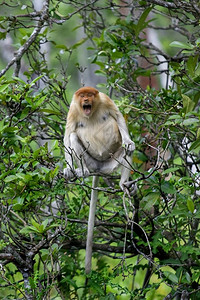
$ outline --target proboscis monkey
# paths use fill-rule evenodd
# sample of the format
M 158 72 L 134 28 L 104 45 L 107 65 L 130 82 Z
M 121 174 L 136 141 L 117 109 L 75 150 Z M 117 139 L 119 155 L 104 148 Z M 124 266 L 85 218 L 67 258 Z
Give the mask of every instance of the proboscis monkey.
M 65 154 L 66 162 L 67 166 L 64 170 L 64 174 L 67 179 L 74 177 L 80 177 L 87 176 L 91 173 L 108 174 L 112 173 L 117 167 L 121 166 L 121 173 L 120 186 L 123 191 L 124 185 L 129 179 L 132 160 L 132 154 L 135 148 L 135 144 L 130 138 L 124 118 L 115 104 L 108 96 L 92 87 L 83 87 L 76 91 L 73 97 L 68 114 L 65 134 L 64 138 Z M 98 176 L 94 176 L 93 181 L 93 187 L 91 196 L 86 247 L 86 251 L 85 268 L 87 274 L 91 269 L 93 234 L 97 197 L 97 190 L 95 190 L 98 184 Z M 74 168 L 73 160 L 75 160 L 78 168 Z

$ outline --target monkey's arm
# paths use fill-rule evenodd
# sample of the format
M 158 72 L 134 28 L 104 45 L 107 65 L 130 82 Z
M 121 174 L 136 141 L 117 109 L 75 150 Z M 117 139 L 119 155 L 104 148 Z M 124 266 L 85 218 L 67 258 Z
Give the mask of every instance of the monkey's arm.
M 86 177 L 90 175 L 90 172 L 97 172 L 95 171 L 99 169 L 99 162 L 96 160 L 91 156 L 89 154 L 84 147 L 81 142 L 76 132 L 72 132 L 69 136 L 66 134 L 64 139 L 65 151 L 65 157 L 67 165 L 67 166 L 64 170 L 64 174 L 67 179 L 70 179 L 76 177 Z M 78 168 L 75 169 L 74 163 L 75 161 Z
M 64 174 L 67 178 L 74 177 L 73 172 L 73 151 L 71 147 L 70 136 L 70 135 L 66 130 L 64 138 L 64 145 L 65 157 L 66 165 L 67 165 L 65 169 L 64 170 Z
M 127 151 L 127 154 L 130 155 L 132 154 L 135 149 L 135 144 L 130 138 L 126 124 L 125 120 L 123 116 L 120 111 L 117 109 L 110 111 L 110 113 L 116 121 L 118 125 L 119 130 L 122 138 L 122 146 L 124 146 Z
M 75 114 L 73 110 L 74 109 L 70 107 L 70 109 L 68 113 L 67 121 L 64 138 L 65 158 L 67 166 L 64 170 L 64 174 L 67 178 L 74 177 L 73 156 L 74 156 L 73 149 L 73 142 L 72 138 L 73 134 L 76 130 L 76 121 Z

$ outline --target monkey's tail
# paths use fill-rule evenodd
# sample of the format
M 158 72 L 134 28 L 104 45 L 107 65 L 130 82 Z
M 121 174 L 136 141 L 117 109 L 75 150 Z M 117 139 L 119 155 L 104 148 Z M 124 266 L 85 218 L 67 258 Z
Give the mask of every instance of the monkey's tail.
M 95 219 L 96 207 L 98 196 L 98 192 L 95 188 L 98 186 L 99 178 L 98 176 L 93 176 L 92 190 L 91 195 L 90 205 L 89 212 L 88 225 L 87 234 L 86 249 L 85 266 L 85 270 L 86 274 L 89 274 L 91 270 L 92 256 L 93 239 L 93 235 Z

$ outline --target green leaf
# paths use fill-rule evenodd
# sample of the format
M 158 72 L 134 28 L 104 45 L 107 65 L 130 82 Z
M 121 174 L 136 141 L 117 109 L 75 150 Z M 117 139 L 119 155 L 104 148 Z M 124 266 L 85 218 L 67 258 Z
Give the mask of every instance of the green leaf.
M 32 108 L 34 104 L 33 103 L 31 98 L 30 97 L 26 97 L 26 100 L 28 104 L 29 104 Z
M 0 87 L 0 92 L 4 92 L 9 86 L 9 84 L 2 84 Z
M 149 210 L 157 201 L 160 197 L 160 193 L 156 192 L 152 192 L 147 195 L 148 196 L 143 197 L 142 202 L 145 202 L 146 203 L 144 207 L 145 210 Z
M 39 99 L 35 104 L 34 102 L 34 107 L 36 108 L 41 105 L 44 101 L 46 99 L 47 95 L 45 95 Z
M 17 197 L 13 200 L 17 202 L 13 204 L 13 208 L 16 212 L 17 211 L 23 210 L 24 206 L 24 198 L 18 197 Z
M 52 178 L 53 178 L 58 174 L 59 170 L 59 166 L 58 166 L 53 170 L 52 171 Z
M 0 32 L 0 40 L 3 39 L 7 38 L 6 37 L 7 32 Z
M 63 50 L 68 51 L 68 50 L 67 46 L 66 46 L 62 44 L 58 44 L 60 45 L 56 45 L 56 48 L 62 49 Z
M 195 70 L 197 65 L 198 59 L 198 55 L 194 56 L 190 56 L 188 59 L 187 64 L 187 68 L 190 75 L 190 76 L 194 77 L 195 75 Z
M 143 30 L 150 21 L 146 22 L 145 21 L 146 19 L 153 7 L 148 7 L 142 14 L 139 19 L 137 24 L 135 26 L 135 33 L 137 37 L 142 30 Z
M 38 223 L 33 219 L 32 218 L 31 222 L 33 226 L 37 229 L 38 229 L 42 226 Z
M 20 230 L 20 233 L 23 234 L 27 234 L 32 233 L 36 231 L 34 227 L 30 226 L 26 226 Z
M 194 207 L 194 203 L 192 199 L 187 199 L 187 206 L 190 212 L 193 213 L 195 208 Z
M 17 127 L 8 127 L 4 129 L 4 132 L 15 132 L 19 130 Z
M 196 136 L 198 140 L 200 137 L 200 128 L 198 128 Z
M 97 70 L 96 69 L 95 74 L 99 74 L 105 76 L 106 76 L 106 72 L 102 70 Z
M 171 43 L 170 44 L 171 47 L 175 47 L 189 50 L 193 50 L 194 46 L 190 44 L 183 43 L 178 41 L 174 41 Z
M 45 76 L 43 74 L 39 76 L 33 80 L 30 84 L 30 86 L 32 86 L 39 80 L 43 77 Z
M 2 132 L 6 127 L 5 125 L 4 127 L 4 119 L 0 121 L 0 132 Z
M 40 148 L 36 150 L 35 150 L 33 154 L 34 159 L 36 159 L 40 154 L 41 149 Z
M 13 205 L 13 210 L 18 211 L 19 211 L 23 210 L 24 204 L 19 204 L 17 203 Z
M 183 94 L 182 95 L 183 102 L 183 106 L 185 113 L 187 113 L 193 111 L 193 110 L 195 106 L 195 102 L 193 101 L 187 96 Z
M 200 139 L 199 139 L 195 141 L 191 144 L 191 145 L 188 151 L 191 152 L 191 151 L 196 149 L 200 147 Z
M 107 55 L 106 51 L 102 50 L 98 52 L 98 56 L 107 56 Z M 101 66 L 105 66 L 106 65 L 102 62 L 97 62 L 95 63 Z
M 186 280 L 190 283 L 191 283 L 191 277 L 189 273 L 187 271 L 185 275 L 186 276 Z
M 47 228 L 46 227 L 48 224 L 49 220 L 47 218 L 42 222 L 42 226 L 43 230 Z
M 39 251 L 41 254 L 42 259 L 45 260 L 48 258 L 49 254 L 49 250 L 47 249 L 40 249 Z
M 64 277 L 66 278 L 62 279 L 62 283 L 67 283 L 74 287 L 75 288 L 77 288 L 77 286 L 76 282 L 72 279 L 71 278 L 70 276 L 66 276 Z
M 198 119 L 194 118 L 189 118 L 183 121 L 183 125 L 187 126 L 192 125 L 194 125 L 194 123 L 198 123 L 200 121 Z
M 16 177 L 21 179 L 25 182 L 28 183 L 32 178 L 32 176 L 28 174 L 21 173 L 17 173 L 16 176 Z
M 169 118 L 167 119 L 171 120 L 174 120 L 181 119 L 183 118 L 179 115 L 178 114 L 174 115 L 169 116 Z
M 176 192 L 176 190 L 173 184 L 168 181 L 165 181 L 165 182 L 161 184 L 161 189 L 164 193 L 169 194 L 175 194 Z
M 112 46 L 116 47 L 117 43 L 117 39 L 115 35 L 113 34 L 112 34 L 106 30 L 104 32 L 104 37 L 105 41 L 112 45 Z M 109 29 L 110 31 L 110 28 Z
M 38 111 L 42 112 L 54 115 L 63 115 L 61 113 L 50 109 L 41 109 Z
M 22 36 L 26 37 L 28 33 L 24 28 L 19 28 L 19 32 L 23 35 Z
M 55 140 L 51 141 L 49 148 L 49 152 L 51 152 L 57 148 L 58 148 L 58 140 Z
M 92 281 L 92 288 L 96 291 L 102 296 L 104 295 L 104 292 L 100 284 L 96 283 L 97 282 Z
M 9 176 L 8 176 L 3 180 L 7 183 L 13 181 L 17 179 L 17 176 L 15 175 L 11 175 Z
M 89 39 L 87 38 L 83 38 L 80 40 L 71 47 L 71 49 L 75 49 L 84 43 Z
M 172 173 L 180 169 L 179 167 L 173 167 L 169 168 L 162 172 L 163 175 L 170 173 Z
M 172 282 L 178 284 L 179 281 L 177 276 L 173 273 L 168 271 L 165 271 L 163 272 L 167 279 L 168 279 Z

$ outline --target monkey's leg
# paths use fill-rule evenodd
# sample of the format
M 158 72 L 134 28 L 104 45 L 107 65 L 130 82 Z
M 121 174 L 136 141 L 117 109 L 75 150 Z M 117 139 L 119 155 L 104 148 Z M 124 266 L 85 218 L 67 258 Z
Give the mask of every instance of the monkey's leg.
M 113 154 L 111 158 L 110 158 L 105 161 L 101 162 L 101 164 L 99 166 L 99 172 L 105 174 L 109 174 L 111 173 L 119 167 L 123 162 L 123 156 L 125 156 L 125 150 L 121 147 L 120 149 Z
M 121 177 L 120 182 L 119 184 L 121 189 L 124 190 L 125 186 L 124 184 L 129 181 L 129 178 L 131 169 L 132 159 L 132 155 L 126 155 L 126 156 L 122 158 L 121 163 Z M 131 189 L 133 188 L 132 186 Z
M 82 144 L 76 133 L 75 132 L 70 135 L 70 147 L 66 150 L 71 153 L 66 153 L 67 168 L 65 169 L 64 170 L 64 174 L 68 179 L 72 178 L 76 176 L 79 177 L 83 177 L 87 176 L 91 173 L 89 172 L 94 172 L 98 170 L 99 166 L 99 162 L 90 156 L 87 151 Z M 73 162 L 72 158 L 74 158 L 77 164 L 78 168 L 74 170 Z
M 131 155 L 127 155 L 126 149 L 125 149 L 121 147 L 112 157 L 106 161 L 102 162 L 101 166 L 100 164 L 99 172 L 105 174 L 109 174 L 111 173 L 119 167 L 121 166 L 121 177 L 120 182 L 119 184 L 121 189 L 124 190 L 125 187 L 128 187 L 124 184 L 129 182 L 129 179 L 132 161 L 132 153 Z M 130 190 L 136 189 L 135 188 L 135 186 L 129 186 Z

